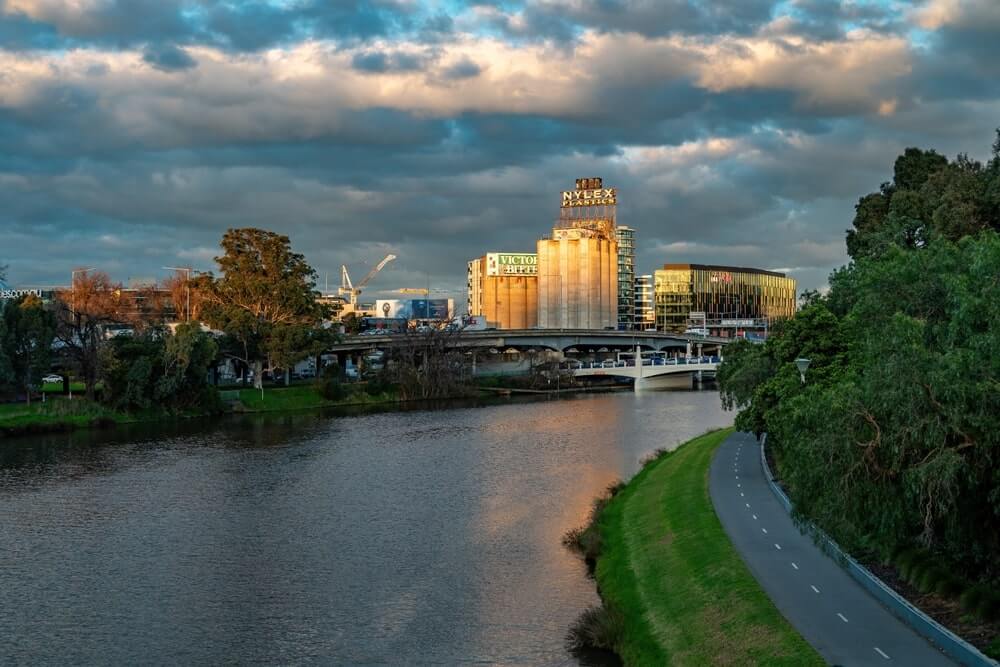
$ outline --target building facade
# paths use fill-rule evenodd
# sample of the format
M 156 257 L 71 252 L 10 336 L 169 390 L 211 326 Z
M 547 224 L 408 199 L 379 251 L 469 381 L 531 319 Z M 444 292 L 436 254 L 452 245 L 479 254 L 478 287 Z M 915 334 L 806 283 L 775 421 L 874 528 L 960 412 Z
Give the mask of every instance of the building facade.
M 487 326 L 499 329 L 524 329 L 538 326 L 538 255 L 527 253 L 488 253 L 483 256 L 468 262 L 467 286 L 468 292 L 468 315 L 485 317 Z
M 618 246 L 618 330 L 632 330 L 636 328 L 634 281 L 635 281 L 635 229 L 622 225 L 618 225 L 615 230 L 616 239 Z
M 685 332 L 692 320 L 692 313 L 710 329 L 738 328 L 741 322 L 747 329 L 755 325 L 750 322 L 765 322 L 792 317 L 796 309 L 796 281 L 780 273 L 751 268 L 690 264 L 668 264 L 654 273 L 654 304 L 656 329 L 667 332 Z
M 634 277 L 634 330 L 643 331 L 655 328 L 654 291 L 654 284 L 653 275 L 649 274 Z
M 559 217 L 550 237 L 539 240 L 537 246 L 538 281 L 537 304 L 537 326 L 545 328 L 616 329 L 618 324 L 618 245 L 615 234 L 616 220 L 616 192 L 614 188 L 605 188 L 601 178 L 577 179 L 575 190 L 563 191 Z

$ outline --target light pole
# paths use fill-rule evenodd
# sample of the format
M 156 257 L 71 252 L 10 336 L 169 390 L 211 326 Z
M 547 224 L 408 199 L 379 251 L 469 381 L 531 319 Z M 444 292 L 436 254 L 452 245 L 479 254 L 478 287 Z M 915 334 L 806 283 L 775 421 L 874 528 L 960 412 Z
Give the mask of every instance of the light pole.
M 71 311 L 73 326 L 77 326 L 77 315 L 75 309 L 75 275 L 78 273 L 85 273 L 92 270 L 96 270 L 94 266 L 88 268 L 76 269 L 71 271 Z M 72 399 L 72 383 L 67 383 L 69 387 L 68 397 Z
M 800 375 L 801 383 L 805 385 L 805 374 L 811 362 L 811 360 L 807 358 L 799 358 L 795 360 L 795 363 Z
M 96 270 L 95 267 L 91 267 L 87 268 L 76 269 L 71 271 L 71 313 L 75 315 L 75 275 L 78 273 L 85 273 L 92 270 Z
M 186 275 L 185 279 L 186 295 L 186 321 L 190 323 L 190 276 L 192 272 L 197 273 L 201 272 L 194 270 L 190 267 L 175 267 L 163 266 L 162 269 L 178 271 L 184 271 Z

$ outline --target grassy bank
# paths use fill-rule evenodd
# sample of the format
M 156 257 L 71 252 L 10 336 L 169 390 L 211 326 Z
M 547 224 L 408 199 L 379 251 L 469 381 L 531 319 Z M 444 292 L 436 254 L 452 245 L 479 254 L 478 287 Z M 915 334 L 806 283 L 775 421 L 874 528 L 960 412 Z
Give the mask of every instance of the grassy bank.
M 192 411 L 182 414 L 175 414 L 154 410 L 137 413 L 126 413 L 112 410 L 80 396 L 72 399 L 61 396 L 50 396 L 45 402 L 36 401 L 31 405 L 19 404 L 0 404 L 0 436 L 8 436 L 70 430 L 78 428 L 105 427 L 116 424 L 204 416 L 202 412 Z M 352 387 L 342 399 L 335 401 L 324 399 L 312 385 L 295 385 L 297 386 L 265 388 L 263 399 L 259 390 L 250 388 L 222 393 L 235 395 L 239 399 L 238 412 L 264 412 L 289 411 L 329 407 L 390 403 L 399 400 L 392 390 L 370 395 L 365 392 L 363 386 Z
M 822 659 L 786 621 L 763 592 L 727 538 L 710 502 L 707 474 L 714 451 L 733 430 L 729 429 L 699 436 L 672 453 L 664 453 L 647 464 L 608 504 L 599 516 L 595 529 L 600 532 L 601 552 L 594 572 L 606 607 L 623 618 L 624 630 L 615 648 L 627 665 L 701 665 L 705 664 L 760 665 L 823 665 Z
M 245 411 L 259 412 L 297 410 L 354 405 L 361 405 L 394 402 L 398 400 L 396 393 L 392 390 L 370 395 L 365 391 L 363 386 L 352 387 L 348 394 L 339 400 L 327 400 L 320 395 L 313 385 L 299 385 L 287 387 L 266 388 L 262 396 L 259 389 L 247 388 L 239 390 L 239 400 Z

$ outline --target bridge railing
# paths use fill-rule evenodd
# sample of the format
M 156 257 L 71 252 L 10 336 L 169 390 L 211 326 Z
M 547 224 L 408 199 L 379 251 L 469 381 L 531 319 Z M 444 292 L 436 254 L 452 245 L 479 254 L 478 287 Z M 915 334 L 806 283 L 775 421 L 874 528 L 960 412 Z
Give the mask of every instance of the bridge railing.
M 645 366 L 699 365 L 704 364 L 718 364 L 722 360 L 717 356 L 704 356 L 700 357 L 664 359 L 663 358 L 643 359 L 641 364 Z M 564 363 L 565 367 L 570 370 L 635 367 L 635 359 L 628 360 L 609 360 L 589 362 L 569 361 Z

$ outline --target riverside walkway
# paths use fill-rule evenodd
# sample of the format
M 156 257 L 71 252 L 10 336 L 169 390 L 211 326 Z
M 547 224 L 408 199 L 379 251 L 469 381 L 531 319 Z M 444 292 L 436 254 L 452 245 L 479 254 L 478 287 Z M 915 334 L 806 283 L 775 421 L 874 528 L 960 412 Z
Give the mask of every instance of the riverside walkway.
M 735 432 L 717 450 L 708 475 L 710 495 L 723 528 L 757 580 L 781 612 L 825 660 L 835 665 L 920 665 L 924 667 L 956 664 L 884 608 L 832 559 L 816 546 L 811 537 L 801 533 L 769 487 L 760 463 L 760 447 L 753 435 Z

